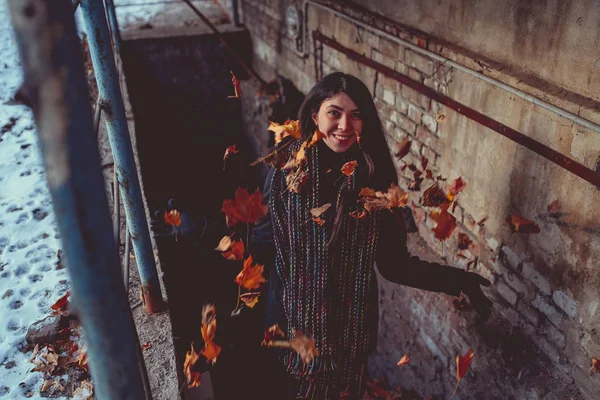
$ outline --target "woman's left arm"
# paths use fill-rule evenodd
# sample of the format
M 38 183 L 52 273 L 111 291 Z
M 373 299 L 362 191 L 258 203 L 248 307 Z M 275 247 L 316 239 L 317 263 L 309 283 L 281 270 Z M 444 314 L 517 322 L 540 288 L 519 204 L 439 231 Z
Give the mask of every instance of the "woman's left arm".
M 407 233 L 404 222 L 399 210 L 391 213 L 383 213 L 381 223 L 379 245 L 377 252 L 377 266 L 382 276 L 388 280 L 403 285 L 435 292 L 441 292 L 455 296 L 459 296 L 461 292 L 468 296 L 473 307 L 483 316 L 489 315 L 492 302 L 482 293 L 480 285 L 489 286 L 491 282 L 475 273 L 467 272 L 460 269 L 439 264 L 424 261 L 415 256 L 411 256 L 407 247 Z

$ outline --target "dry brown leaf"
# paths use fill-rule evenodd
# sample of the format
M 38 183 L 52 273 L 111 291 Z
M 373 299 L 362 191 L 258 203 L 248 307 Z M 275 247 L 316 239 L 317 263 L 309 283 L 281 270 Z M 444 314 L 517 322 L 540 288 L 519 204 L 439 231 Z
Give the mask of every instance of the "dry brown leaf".
M 406 364 L 410 362 L 410 356 L 409 358 L 408 354 L 404 354 L 402 358 L 401 358 L 397 364 L 397 366 L 401 366 Z
M 448 214 L 447 208 L 442 207 L 441 211 L 434 210 L 429 214 L 432 219 L 437 222 L 437 226 L 433 230 L 435 237 L 439 240 L 443 241 L 449 238 L 451 234 L 457 226 L 455 217 L 449 213 Z
M 225 235 L 220 241 L 218 245 L 215 249 L 215 250 L 223 252 L 228 250 L 231 248 L 233 241 L 231 237 L 232 236 Z
M 600 372 L 600 360 L 594 357 L 593 356 L 591 361 L 592 363 L 590 370 L 589 368 L 589 372 L 590 376 L 594 375 L 595 373 Z
M 86 346 L 84 346 L 86 345 L 82 346 L 77 357 L 76 361 L 78 366 L 87 371 L 89 371 L 87 355 Z
M 253 266 L 252 265 L 253 260 L 250 254 L 244 262 L 242 271 L 238 274 L 234 281 L 236 284 L 240 285 L 246 289 L 250 290 L 254 290 L 259 288 L 262 283 L 267 282 L 262 275 L 264 270 L 264 266 L 257 264 Z
M 298 164 L 296 159 L 297 153 L 297 152 L 293 151 L 286 163 L 281 167 L 282 170 L 286 170 L 291 169 L 298 167 Z
M 288 174 L 286 177 L 286 184 L 289 191 L 295 193 L 299 193 L 308 180 L 308 176 L 307 172 L 299 168 L 296 172 Z
M 284 124 L 280 124 L 270 121 L 269 120 L 269 125 L 268 130 L 274 132 L 275 136 L 275 145 L 279 144 L 285 137 L 290 136 L 296 139 L 300 139 L 301 137 L 299 122 L 298 120 L 291 120 L 287 119 Z
M 452 201 L 456 195 L 463 190 L 466 186 L 466 182 L 463 181 L 461 177 L 460 177 L 456 179 L 450 184 L 448 198 Z
M 353 175 L 356 167 L 357 165 L 357 161 L 351 161 L 347 162 L 341 167 L 341 171 L 344 175 L 349 176 Z
M 257 223 L 261 218 L 267 214 L 268 206 L 263 204 L 263 194 L 258 190 L 251 194 L 248 193 L 247 189 L 239 187 L 236 191 L 234 200 L 227 199 L 223 201 L 223 203 L 221 211 L 225 213 L 226 217 L 227 225 L 231 227 L 236 225 L 238 223 Z
M 438 207 L 444 204 L 449 202 L 448 198 L 447 198 L 445 193 L 438 187 L 437 183 L 434 183 L 433 185 L 423 192 L 423 196 L 422 205 L 428 207 Z
M 408 194 L 404 192 L 396 185 L 392 184 L 388 190 L 384 195 L 389 202 L 388 208 L 398 208 L 402 207 L 406 205 L 408 201 Z
M 469 349 L 465 355 L 463 356 L 458 355 L 456 358 L 456 362 L 457 370 L 456 374 L 457 378 L 457 384 L 453 394 L 451 398 L 456 394 L 456 391 L 460 382 L 464 377 L 472 362 L 474 354 L 472 350 L 473 349 Z
M 313 215 L 312 220 L 319 226 L 323 226 L 326 222 L 325 220 L 320 217 L 314 217 Z
M 240 294 L 240 299 L 247 307 L 252 308 L 256 305 L 259 299 L 261 293 L 259 292 L 249 292 L 241 295 Z
M 442 114 L 437 114 L 436 116 L 436 120 L 438 123 L 446 121 L 446 116 Z
M 306 336 L 300 331 L 293 330 L 294 338 L 289 341 L 290 347 L 299 354 L 303 362 L 307 364 L 313 361 L 314 357 L 317 357 L 319 354 L 318 350 L 316 349 L 315 340 Z
M 223 160 L 226 160 L 231 154 L 235 154 L 239 153 L 239 150 L 237 149 L 237 145 L 233 144 L 235 145 L 228 146 L 224 154 Z
M 51 379 L 46 379 L 43 383 L 42 387 L 40 388 L 40 392 L 44 392 L 53 385 L 53 380 Z
M 424 156 L 422 156 L 421 163 L 422 170 L 425 171 L 427 168 L 429 160 Z
M 364 210 L 358 211 L 360 210 L 355 210 L 349 213 L 350 217 L 357 219 L 360 219 L 364 218 L 367 214 L 368 213 Z
M 397 158 L 401 159 L 409 153 L 412 143 L 408 138 L 405 138 L 402 142 L 398 144 L 398 149 L 395 155 Z
M 235 95 L 233 96 L 228 96 L 228 98 L 239 98 L 242 93 L 241 90 L 240 82 L 239 81 L 233 73 L 231 70 L 230 72 L 232 76 L 232 82 L 234 89 Z
M 468 235 L 462 232 L 458 232 L 458 249 L 460 250 L 464 250 L 468 249 L 471 244 L 473 243 L 470 239 Z
M 541 231 L 538 225 L 534 222 L 526 219 L 518 215 L 511 215 L 506 218 L 506 222 L 508 223 L 510 227 L 513 232 L 526 233 L 538 233 Z
M 303 142 L 300 147 L 296 154 L 295 158 L 295 162 L 297 166 L 301 166 L 306 159 L 306 150 L 307 142 Z
M 92 383 L 88 380 L 83 380 L 85 381 L 82 381 L 79 387 L 73 392 L 72 397 L 81 400 L 93 400 L 94 398 L 94 388 Z
M 194 388 L 199 386 L 201 382 L 201 373 L 199 372 L 192 371 L 192 368 L 199 358 L 199 354 L 195 352 L 194 347 L 192 342 L 190 351 L 186 352 L 184 364 L 184 373 L 186 380 L 188 384 L 188 388 Z
M 204 304 L 202 311 L 202 321 L 201 332 L 204 343 L 204 347 L 200 353 L 206 358 L 207 362 L 216 363 L 218 357 L 222 348 L 213 341 L 216 333 L 217 324 L 216 317 L 216 307 L 212 304 Z
M 314 217 L 319 217 L 326 211 L 331 207 L 331 203 L 327 203 L 322 206 L 311 209 L 310 212 Z
M 315 130 L 308 145 L 308 147 L 312 147 L 313 146 L 319 141 L 325 138 L 326 137 L 324 133 L 320 132 L 319 130 Z

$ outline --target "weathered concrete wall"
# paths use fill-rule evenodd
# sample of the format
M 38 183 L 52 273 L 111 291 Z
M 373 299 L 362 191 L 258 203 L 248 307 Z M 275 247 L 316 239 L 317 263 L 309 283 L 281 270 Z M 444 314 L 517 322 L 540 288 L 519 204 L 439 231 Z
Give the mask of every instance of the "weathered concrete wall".
M 400 170 L 404 162 L 417 164 L 426 156 L 434 173 L 448 179 L 443 188 L 460 175 L 468 184 L 457 200 L 458 206 L 452 211 L 459 223 L 457 231 L 467 234 L 474 244 L 458 257 L 456 232 L 442 245 L 434 239 L 431 229 L 435 224 L 420 205 L 423 191 L 433 183 L 427 179 L 419 190 L 410 193 L 421 236 L 452 265 L 465 267 L 468 260 L 478 259 L 475 270 L 495 283 L 486 293 L 496 301 L 493 316 L 484 322 L 471 313 L 456 311 L 451 298 L 381 282 L 381 318 L 379 347 L 371 362 L 371 373 L 426 395 L 449 397 L 455 385 L 455 356 L 473 348 L 476 354 L 471 371 L 460 385 L 457 399 L 569 399 L 594 399 L 600 397 L 600 376 L 588 377 L 591 358 L 600 356 L 599 265 L 600 258 L 600 193 L 595 187 L 538 155 L 417 92 L 325 46 L 315 62 L 313 42 L 305 43 L 310 55 L 304 59 L 297 54 L 295 42 L 285 36 L 285 11 L 289 3 L 301 8 L 301 1 L 241 0 L 242 20 L 252 34 L 255 67 L 268 81 L 279 74 L 293 81 L 306 94 L 319 75 L 338 70 L 359 76 L 372 89 L 392 151 L 406 137 L 413 141 L 411 153 L 398 163 L 401 186 L 407 190 L 413 173 Z M 593 1 L 504 2 L 502 6 L 490 1 L 479 2 L 476 7 L 465 1 L 401 1 L 371 1 L 365 6 L 384 14 L 385 18 L 348 3 L 329 3 L 338 11 L 414 43 L 599 124 L 596 63 L 599 13 L 593 11 Z M 599 160 L 600 135 L 462 72 L 447 67 L 317 7 L 308 6 L 308 32 L 317 31 L 516 130 L 593 169 Z M 542 230 L 537 234 L 512 233 L 505 220 L 514 213 L 537 222 Z M 394 365 L 406 351 L 414 360 L 401 370 Z M 561 206 L 560 215 L 551 215 L 546 208 L 556 199 Z

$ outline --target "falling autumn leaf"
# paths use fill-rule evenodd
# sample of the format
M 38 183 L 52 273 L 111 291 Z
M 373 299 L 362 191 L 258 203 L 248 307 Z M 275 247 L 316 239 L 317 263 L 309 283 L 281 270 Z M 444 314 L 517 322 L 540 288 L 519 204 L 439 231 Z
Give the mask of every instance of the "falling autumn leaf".
M 299 168 L 296 172 L 288 174 L 286 177 L 286 184 L 289 191 L 295 193 L 300 193 L 301 189 L 306 183 L 308 180 L 308 176 L 307 172 Z
M 314 208 L 311 209 L 310 212 L 314 217 L 319 217 L 326 211 L 331 207 L 331 203 L 327 203 L 322 206 Z
M 212 304 L 204 304 L 202 311 L 202 319 L 201 332 L 204 343 L 204 347 L 200 353 L 206 358 L 207 362 L 216 363 L 217 359 L 221 351 L 221 347 L 213 342 L 216 331 L 216 307 Z
M 235 95 L 233 96 L 228 96 L 228 98 L 239 98 L 242 93 L 241 90 L 240 82 L 239 81 L 236 77 L 232 71 L 230 71 L 230 72 L 232 76 L 232 82 L 234 89 Z
M 223 160 L 226 160 L 231 154 L 235 154 L 239 153 L 239 150 L 237 149 L 237 145 L 233 144 L 235 145 L 228 146 L 226 150 L 224 155 Z
M 317 357 L 319 354 L 318 350 L 316 349 L 315 340 L 304 335 L 301 331 L 293 330 L 294 338 L 289 341 L 291 348 L 299 354 L 303 362 L 307 364 L 313 361 L 314 357 Z
M 148 343 L 145 343 L 141 345 L 141 349 L 144 351 L 149 349 L 152 348 L 152 344 L 150 342 L 146 342 Z
M 600 372 L 600 360 L 594 357 L 592 357 L 592 364 L 590 369 L 589 370 L 589 375 L 591 376 L 598 372 Z
M 190 351 L 186 352 L 184 364 L 184 373 L 186 380 L 188 384 L 188 388 L 194 388 L 199 386 L 201 382 L 201 372 L 192 371 L 192 368 L 199 358 L 199 355 L 195 352 L 194 347 L 192 342 Z
M 407 138 L 405 138 L 402 142 L 398 144 L 398 149 L 395 155 L 397 158 L 401 159 L 409 153 L 410 151 L 411 146 L 412 142 Z
M 558 200 L 556 200 L 549 204 L 547 208 L 547 212 L 551 214 L 557 213 L 561 211 L 561 206 Z
M 511 215 L 506 218 L 506 222 L 508 223 L 510 227 L 513 232 L 526 233 L 538 233 L 541 231 L 538 225 L 534 222 L 526 219 L 518 215 Z
M 406 205 L 408 201 L 408 194 L 403 192 L 396 184 L 392 184 L 386 192 L 377 191 L 377 192 L 369 188 L 363 188 L 359 193 L 360 199 L 364 204 L 364 209 L 368 212 L 375 210 L 398 208 Z
M 51 307 L 52 311 L 53 310 L 52 314 L 60 314 L 67 311 L 68 306 L 69 302 L 68 301 L 69 295 L 70 297 L 70 292 L 67 292 L 67 293 L 58 299 Z
M 307 142 L 303 142 L 300 147 L 298 151 L 296 152 L 295 161 L 296 165 L 301 166 L 304 162 L 306 159 L 306 154 Z
M 300 128 L 298 120 L 291 120 L 287 119 L 284 124 L 280 124 L 270 121 L 269 120 L 269 125 L 268 130 L 274 132 L 275 136 L 275 145 L 279 144 L 285 137 L 290 136 L 296 139 L 301 139 L 301 135 Z
M 404 192 L 395 184 L 391 184 L 390 188 L 387 191 L 384 195 L 389 202 L 388 207 L 389 209 L 394 208 L 398 208 L 402 207 L 406 205 L 408 201 L 408 194 Z
M 449 191 L 449 196 L 448 196 L 451 201 L 454 197 L 466 187 L 466 182 L 463 181 L 461 177 L 460 177 L 456 179 L 450 184 Z
M 321 140 L 325 138 L 326 136 L 325 134 L 321 132 L 317 129 L 313 134 L 310 141 L 309 140 L 308 146 L 309 148 L 313 146 Z
M 278 324 L 275 324 L 269 328 L 265 331 L 265 336 L 263 342 L 264 343 L 274 340 L 278 338 L 284 338 L 285 334 L 279 326 Z
M 423 170 L 426 170 L 428 165 L 429 160 L 428 160 L 424 155 L 421 160 L 421 166 Z
M 176 227 L 180 226 L 181 223 L 180 212 L 174 209 L 169 211 L 165 211 L 164 216 L 164 220 L 166 224 L 171 225 Z
M 247 259 L 244 261 L 242 270 L 236 277 L 234 281 L 237 284 L 249 290 L 254 290 L 259 288 L 260 284 L 266 282 L 266 281 L 262 275 L 264 270 L 264 266 L 259 264 L 252 266 L 253 258 L 252 260 L 252 255 L 249 255 Z
M 410 356 L 409 358 L 408 354 L 404 354 L 402 358 L 401 358 L 397 364 L 397 366 L 401 366 L 406 364 L 410 362 Z
M 243 259 L 245 251 L 245 245 L 243 241 L 241 240 L 237 240 L 232 243 L 230 250 L 223 252 L 222 255 L 225 259 L 229 260 L 238 261 Z
M 242 300 L 245 304 L 247 307 L 252 308 L 256 305 L 258 301 L 260 296 L 260 292 L 250 292 L 240 295 L 240 300 Z
M 428 179 L 434 180 L 435 179 L 431 170 L 430 169 L 426 169 L 425 172 L 425 177 Z
M 468 249 L 472 242 L 467 234 L 463 233 L 464 232 L 459 232 L 458 235 L 458 249 L 460 250 L 464 250 Z
M 435 182 L 433 185 L 423 192 L 423 196 L 422 205 L 426 207 L 438 207 L 443 204 L 448 203 L 448 199 L 445 193 L 440 189 Z
M 456 362 L 457 370 L 456 374 L 457 378 L 457 384 L 451 398 L 455 396 L 458 386 L 458 385 L 465 375 L 470 366 L 473 359 L 474 354 L 472 350 L 473 349 L 469 349 L 465 355 L 463 356 L 458 355 L 456 358 Z
M 341 167 L 341 171 L 344 175 L 349 176 L 353 175 L 356 167 L 357 165 L 357 161 L 351 161 L 347 162 Z
M 436 122 L 441 123 L 439 122 L 444 122 L 446 120 L 446 116 L 442 114 L 437 114 L 436 117 Z
M 250 195 L 247 190 L 247 189 L 239 187 L 236 191 L 234 200 L 227 199 L 223 201 L 223 203 L 221 211 L 225 213 L 226 217 L 227 225 L 231 227 L 236 225 L 238 223 L 257 223 L 261 218 L 267 214 L 268 206 L 263 205 L 263 194 L 257 190 Z
M 355 210 L 349 213 L 350 217 L 357 219 L 360 219 L 364 218 L 367 214 L 368 213 L 364 210 L 358 211 L 360 210 Z
M 369 188 L 362 188 L 359 193 L 359 196 L 366 197 L 376 197 L 376 193 L 373 189 Z
M 297 153 L 295 150 L 290 156 L 288 160 L 280 169 L 285 170 L 296 168 L 299 165 L 296 156 L 297 158 Z
M 231 237 L 226 235 L 220 241 L 218 245 L 215 249 L 215 250 L 223 252 L 228 250 L 231 248 L 233 241 Z
M 433 231 L 437 239 L 443 241 L 449 238 L 451 234 L 457 226 L 455 217 L 448 212 L 447 208 L 442 207 L 441 211 L 433 210 L 429 215 L 437 224 Z

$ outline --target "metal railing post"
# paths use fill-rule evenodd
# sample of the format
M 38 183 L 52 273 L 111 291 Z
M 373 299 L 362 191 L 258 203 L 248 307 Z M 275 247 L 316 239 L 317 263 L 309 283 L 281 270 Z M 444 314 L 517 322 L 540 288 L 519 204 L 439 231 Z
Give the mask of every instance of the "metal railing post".
M 77 34 L 70 0 L 7 0 L 18 43 L 25 79 L 37 127 L 38 139 L 46 168 L 48 184 L 67 262 L 74 306 L 83 326 L 88 350 L 90 369 L 96 392 L 96 398 L 112 400 L 130 399 L 134 400 L 146 398 L 139 364 L 139 343 L 129 305 L 122 282 L 119 258 L 112 231 L 110 216 L 101 169 L 99 151 L 96 143 L 80 41 Z
M 114 0 L 105 0 L 108 18 L 108 20 L 112 34 L 113 35 L 115 48 L 117 53 L 120 54 L 121 48 L 121 37 L 117 18 L 115 9 Z
M 151 313 L 161 311 L 164 306 L 142 198 L 141 188 L 138 178 L 120 85 L 106 17 L 103 1 L 83 1 L 80 5 L 92 61 L 97 81 L 100 97 L 104 103 L 103 111 L 124 205 L 128 229 L 129 229 L 140 276 L 145 307 L 147 311 Z

